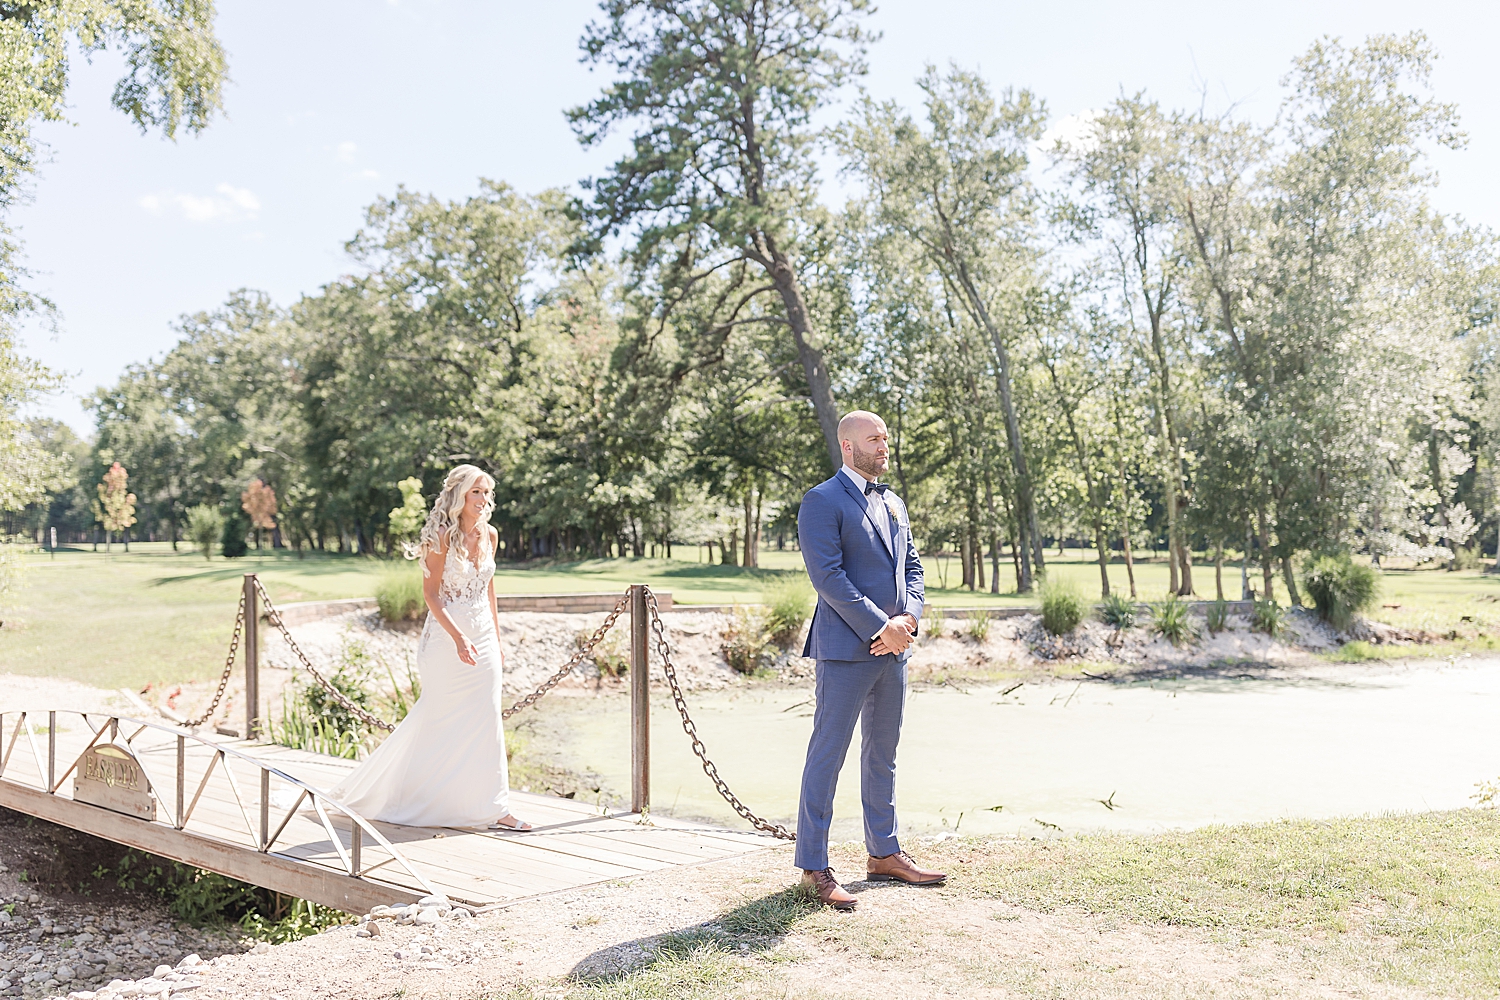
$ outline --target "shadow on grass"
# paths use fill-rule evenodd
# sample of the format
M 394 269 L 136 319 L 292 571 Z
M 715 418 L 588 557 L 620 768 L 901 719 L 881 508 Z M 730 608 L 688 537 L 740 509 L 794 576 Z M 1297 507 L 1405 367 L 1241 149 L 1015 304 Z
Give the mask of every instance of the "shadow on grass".
M 735 975 L 727 960 L 733 956 L 765 953 L 775 948 L 798 922 L 819 911 L 815 898 L 798 885 L 773 894 L 749 900 L 713 920 L 691 927 L 616 944 L 591 953 L 574 966 L 567 978 L 577 984 L 610 993 L 628 980 L 643 978 L 679 979 L 684 978 L 726 982 Z

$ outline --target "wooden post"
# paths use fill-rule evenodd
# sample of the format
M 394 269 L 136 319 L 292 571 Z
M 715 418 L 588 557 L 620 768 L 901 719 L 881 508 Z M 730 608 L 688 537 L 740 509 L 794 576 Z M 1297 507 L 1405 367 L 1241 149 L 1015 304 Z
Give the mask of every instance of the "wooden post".
M 350 817 L 351 827 L 350 866 L 352 870 L 350 874 L 354 877 L 359 877 L 362 867 L 362 827 Z
M 262 721 L 259 714 L 258 669 L 258 598 L 255 574 L 244 574 L 244 592 L 245 614 L 243 629 L 245 668 L 246 730 L 246 739 L 259 738 Z
M 49 711 L 48 716 L 48 778 L 47 782 L 49 795 L 55 793 L 56 787 L 55 771 L 56 767 L 56 711 Z
M 639 584 L 630 587 L 631 654 L 630 667 L 631 717 L 632 807 L 632 812 L 645 816 L 649 811 L 650 790 L 649 705 L 648 627 L 645 588 Z

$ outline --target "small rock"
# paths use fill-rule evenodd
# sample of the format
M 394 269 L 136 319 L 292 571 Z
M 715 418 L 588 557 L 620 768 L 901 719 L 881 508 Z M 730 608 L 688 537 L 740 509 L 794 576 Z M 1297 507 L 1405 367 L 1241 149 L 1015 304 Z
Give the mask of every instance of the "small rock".
M 474 916 L 473 912 L 468 908 L 461 906 L 455 906 L 450 912 L 450 917 L 457 919 L 463 919 L 470 918 Z
M 55 975 L 58 980 L 66 982 L 75 978 L 75 973 L 73 967 L 66 965 L 61 965 L 56 970 Z
M 371 921 L 365 925 L 365 927 L 371 937 L 379 937 L 383 933 L 379 924 L 373 921 Z
M 453 905 L 447 896 L 439 893 L 426 896 L 418 900 L 418 906 L 422 907 L 435 906 L 445 909 L 449 909 Z
M 69 994 L 69 1000 L 95 1000 L 97 993 L 90 991 L 77 991 Z
M 252 950 L 252 954 L 260 955 L 267 954 L 271 949 L 271 945 L 267 942 L 261 941 L 256 944 Z
M 36 904 L 41 902 L 41 897 L 35 893 L 31 893 L 26 898 L 26 902 L 29 904 Z
M 355 937 L 360 938 L 368 938 L 372 936 L 370 931 L 364 927 L 360 927 L 355 932 Z
M 173 971 L 171 966 L 165 965 L 158 965 L 152 973 L 152 977 L 158 979 L 162 979 Z
M 198 954 L 194 953 L 186 956 L 177 965 L 177 969 L 192 968 L 200 965 L 204 962 Z
M 437 906 L 428 906 L 422 908 L 417 914 L 414 919 L 414 923 L 421 925 L 431 925 L 440 922 L 442 918 L 442 913 Z

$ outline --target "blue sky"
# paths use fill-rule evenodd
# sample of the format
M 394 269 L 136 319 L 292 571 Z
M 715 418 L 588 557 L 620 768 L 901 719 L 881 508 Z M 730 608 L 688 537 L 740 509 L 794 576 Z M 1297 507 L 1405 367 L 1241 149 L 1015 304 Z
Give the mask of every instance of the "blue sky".
M 127 364 L 158 356 L 175 342 L 176 317 L 217 305 L 235 287 L 261 288 L 285 304 L 352 268 L 341 247 L 360 225 L 364 205 L 402 185 L 450 199 L 470 194 L 481 176 L 504 180 L 525 191 L 567 185 L 607 165 L 605 155 L 581 151 L 563 119 L 563 109 L 586 101 L 604 81 L 578 62 L 577 38 L 597 7 L 579 0 L 465 2 L 456 0 L 220 0 L 219 31 L 231 58 L 225 117 L 201 135 L 172 142 L 141 134 L 107 103 L 120 65 L 109 54 L 75 64 L 69 95 L 70 121 L 38 130 L 51 152 L 26 204 L 11 217 L 25 245 L 32 287 L 54 300 L 62 316 L 56 333 L 33 324 L 24 331 L 27 351 L 71 376 L 66 389 L 36 408 L 86 431 L 91 423 L 78 397 L 115 379 Z M 1055 120 L 1101 106 L 1121 91 L 1142 89 L 1169 106 L 1234 104 L 1261 121 L 1273 117 L 1289 61 L 1324 33 L 1355 42 L 1372 33 L 1424 30 L 1441 56 L 1432 82 L 1439 98 L 1458 103 L 1471 142 L 1467 151 L 1438 155 L 1440 209 L 1500 229 L 1500 97 L 1492 45 L 1500 33 L 1500 5 L 1487 2 L 1161 2 L 883 0 L 871 24 L 885 36 L 872 50 L 866 86 L 874 96 L 916 104 L 914 80 L 927 62 L 979 68 L 995 86 L 1027 86 L 1043 96 Z

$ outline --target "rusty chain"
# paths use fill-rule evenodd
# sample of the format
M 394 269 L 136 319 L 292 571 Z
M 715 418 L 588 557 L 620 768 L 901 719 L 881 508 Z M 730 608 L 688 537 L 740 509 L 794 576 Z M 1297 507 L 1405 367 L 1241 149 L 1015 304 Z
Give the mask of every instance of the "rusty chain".
M 215 712 L 222 699 L 233 670 L 235 659 L 242 634 L 245 618 L 245 596 L 242 588 L 234 629 L 224 670 L 212 701 L 204 713 L 196 719 L 186 721 L 183 725 L 187 728 L 194 729 L 204 724 Z
M 257 592 L 265 604 L 267 621 L 274 627 L 278 629 L 294 654 L 304 667 L 341 706 L 367 724 L 387 732 L 393 731 L 396 726 L 376 716 L 356 704 L 324 677 L 313 665 L 300 648 L 283 622 L 260 579 L 257 575 L 254 579 Z
M 780 839 L 794 841 L 797 836 L 783 825 L 771 823 L 757 815 L 741 802 L 729 787 L 708 755 L 688 709 L 671 657 L 671 651 L 655 594 L 649 587 L 642 587 L 659 657 L 684 731 L 690 740 L 692 751 L 718 792 L 737 814 L 756 829 Z M 502 719 L 508 719 L 519 711 L 532 706 L 564 679 L 588 656 L 614 625 L 629 604 L 630 592 L 628 587 L 605 619 L 562 667 L 526 696 L 502 712 Z M 335 687 L 316 669 L 294 640 L 258 577 L 255 588 L 266 607 L 266 616 L 271 625 L 278 629 L 301 664 L 337 702 L 367 724 L 388 732 L 394 730 L 395 726 L 361 708 Z M 230 676 L 244 623 L 245 601 L 242 593 L 226 668 L 213 702 L 203 716 L 187 725 L 198 726 L 210 716 L 221 699 Z
M 518 712 L 534 704 L 575 669 L 612 627 L 628 605 L 630 592 L 628 587 L 605 620 L 579 648 L 566 664 L 545 681 L 534 691 L 502 712 L 502 720 L 506 720 Z
M 747 821 L 756 829 L 783 840 L 795 841 L 797 835 L 780 824 L 773 824 L 755 814 L 738 799 L 718 772 L 717 768 L 708 755 L 687 707 L 671 658 L 671 652 L 655 595 L 649 587 L 644 587 L 645 598 L 664 672 L 685 732 L 690 739 L 692 752 L 698 757 L 705 773 L 722 797 L 740 817 Z

